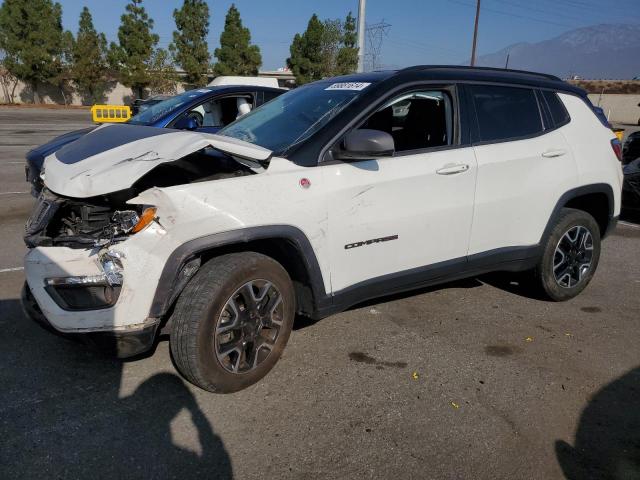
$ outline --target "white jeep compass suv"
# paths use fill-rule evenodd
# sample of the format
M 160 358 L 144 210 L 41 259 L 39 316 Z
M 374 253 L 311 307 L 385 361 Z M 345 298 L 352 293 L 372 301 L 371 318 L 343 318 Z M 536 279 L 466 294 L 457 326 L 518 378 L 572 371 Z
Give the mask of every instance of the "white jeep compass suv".
M 596 116 L 584 92 L 552 76 L 518 71 L 457 67 L 419 66 L 397 71 L 376 72 L 322 80 L 287 92 L 214 134 L 126 125 L 104 125 L 45 158 L 44 189 L 26 226 L 26 285 L 22 299 L 30 316 L 59 332 L 91 339 L 124 358 L 150 350 L 160 330 L 170 333 L 170 346 L 178 369 L 193 383 L 212 392 L 233 392 L 256 382 L 273 367 L 285 347 L 296 313 L 319 319 L 370 298 L 491 271 L 528 271 L 551 300 L 568 300 L 583 290 L 596 272 L 602 240 L 615 224 L 620 208 L 622 176 L 618 144 L 612 131 Z

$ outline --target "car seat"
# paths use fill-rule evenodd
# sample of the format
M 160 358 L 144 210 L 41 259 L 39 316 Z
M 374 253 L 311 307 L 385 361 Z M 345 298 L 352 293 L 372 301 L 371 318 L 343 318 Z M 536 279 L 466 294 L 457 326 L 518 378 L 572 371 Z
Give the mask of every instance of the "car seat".
M 446 145 L 447 141 L 446 123 L 444 102 L 429 99 L 417 98 L 411 99 L 411 104 L 402 130 L 394 131 L 394 138 L 396 146 L 396 150 L 411 150 Z
M 238 97 L 237 100 L 237 114 L 236 119 L 248 113 L 252 110 L 252 105 L 248 102 L 246 98 L 242 97 Z
M 214 101 L 212 102 L 207 102 L 203 104 L 203 108 L 205 113 L 203 120 L 203 126 L 208 127 L 217 127 L 223 125 L 222 120 L 222 113 L 219 104 Z

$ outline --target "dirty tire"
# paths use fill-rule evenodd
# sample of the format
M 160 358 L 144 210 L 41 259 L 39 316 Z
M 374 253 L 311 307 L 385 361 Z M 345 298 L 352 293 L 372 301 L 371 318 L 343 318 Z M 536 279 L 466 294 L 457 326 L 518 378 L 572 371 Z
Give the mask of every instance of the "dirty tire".
M 599 226 L 593 217 L 585 211 L 568 208 L 563 208 L 557 221 L 546 241 L 541 259 L 533 272 L 535 284 L 545 296 L 554 301 L 566 301 L 578 295 L 586 287 L 593 277 L 599 262 L 601 242 Z M 554 272 L 554 261 L 557 265 L 556 249 L 565 234 L 575 227 L 583 227 L 590 232 L 592 240 L 591 260 L 589 269 L 579 280 L 570 286 L 561 286 Z
M 177 368 L 190 382 L 208 391 L 216 393 L 231 393 L 245 388 L 257 382 L 269 372 L 282 354 L 291 331 L 295 314 L 295 298 L 293 285 L 287 272 L 279 263 L 267 256 L 253 252 L 242 252 L 229 254 L 214 258 L 203 265 L 181 294 L 176 304 L 171 320 L 170 348 Z M 234 373 L 225 368 L 217 354 L 216 335 L 218 324 L 229 300 L 244 284 L 254 280 L 267 280 L 281 293 L 281 324 L 268 356 L 253 368 L 245 372 Z

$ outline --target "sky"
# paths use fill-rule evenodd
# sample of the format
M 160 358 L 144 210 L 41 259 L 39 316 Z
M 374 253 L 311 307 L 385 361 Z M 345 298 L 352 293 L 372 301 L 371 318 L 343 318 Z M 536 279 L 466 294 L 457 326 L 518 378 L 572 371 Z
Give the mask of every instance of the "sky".
M 397 68 L 418 64 L 466 64 L 470 56 L 476 0 L 367 0 L 366 24 L 375 24 L 383 21 L 389 24 L 388 32 L 383 37 L 379 63 L 381 68 Z M 595 24 L 640 23 L 640 0 L 481 0 L 481 9 L 478 42 L 478 55 L 491 53 L 518 42 L 536 42 L 554 37 L 566 31 Z M 357 15 L 358 0 L 235 0 L 245 26 L 250 28 L 253 43 L 260 46 L 265 71 L 284 66 L 289 55 L 289 46 L 295 33 L 304 31 L 311 14 L 316 13 L 322 19 L 344 18 L 350 10 Z M 83 5 L 89 7 L 97 29 L 105 33 L 109 41 L 116 40 L 120 17 L 124 10 L 127 0 L 58 0 L 63 6 L 63 26 L 76 33 L 79 15 Z M 154 30 L 160 37 L 159 46 L 166 48 L 171 41 L 175 25 L 172 13 L 183 1 L 145 0 L 143 4 L 155 22 Z M 218 46 L 225 15 L 232 2 L 225 0 L 208 0 L 211 16 L 210 21 L 209 46 L 211 53 Z

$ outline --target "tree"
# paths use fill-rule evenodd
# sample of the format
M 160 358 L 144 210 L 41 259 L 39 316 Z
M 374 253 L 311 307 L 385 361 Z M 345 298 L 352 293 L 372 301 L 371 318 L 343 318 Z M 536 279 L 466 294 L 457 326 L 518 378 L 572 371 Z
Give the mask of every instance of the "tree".
M 61 52 L 58 58 L 58 63 L 57 74 L 52 77 L 49 81 L 50 83 L 58 88 L 63 99 L 64 105 L 67 105 L 71 103 L 71 96 L 73 92 L 73 86 L 71 85 L 73 60 L 73 50 L 75 42 L 73 35 L 70 31 L 65 31 L 62 33 Z
M 216 48 L 214 53 L 218 61 L 214 67 L 214 71 L 216 75 L 243 75 L 254 76 L 258 74 L 258 70 L 262 63 L 262 60 L 259 47 L 255 45 L 251 45 L 251 36 L 248 28 L 243 27 L 238 9 L 232 4 L 225 18 L 225 27 L 220 37 L 220 48 Z
M 316 14 L 313 14 L 308 23 L 306 31 L 302 35 L 296 34 L 290 47 L 290 56 L 287 60 L 287 65 L 292 71 L 296 79 L 298 85 L 321 79 L 323 76 L 323 70 L 322 66 L 323 60 L 322 53 L 323 47 L 324 25 L 318 18 Z
M 39 102 L 38 85 L 45 83 L 55 83 L 62 67 L 63 42 L 62 11 L 60 3 L 54 3 L 50 0 L 4 0 L 0 10 L 0 48 L 6 53 L 2 63 L 12 75 L 28 84 L 32 89 L 34 102 Z
M 125 86 L 131 87 L 136 97 L 144 98 L 144 89 L 151 83 L 151 77 L 149 71 L 149 65 L 156 45 L 159 39 L 157 34 L 152 33 L 154 22 L 147 14 L 145 8 L 141 5 L 143 0 L 130 0 L 126 7 L 126 13 L 121 16 L 121 24 L 118 31 L 119 44 L 111 43 L 109 54 L 110 63 L 118 73 L 121 81 Z
M 349 11 L 344 23 L 338 19 L 320 21 L 315 13 L 308 22 L 307 30 L 301 35 L 296 34 L 290 47 L 290 56 L 287 60 L 287 64 L 295 76 L 297 84 L 302 84 L 327 77 L 346 74 L 354 72 L 357 66 L 357 57 L 358 51 L 355 19 Z
M 210 56 L 206 40 L 209 30 L 209 8 L 205 0 L 184 0 L 182 8 L 173 12 L 177 30 L 173 32 L 173 41 L 169 48 L 175 61 L 186 73 L 186 81 L 190 84 L 203 87 L 207 82 L 207 74 L 210 62 Z
M 0 60 L 0 87 L 2 90 L 5 103 L 14 103 L 15 94 L 15 90 L 18 84 L 18 80 L 4 65 L 3 60 Z M 0 50 L 0 58 L 4 59 L 5 57 L 4 52 Z
M 178 77 L 167 50 L 158 48 L 153 53 L 149 63 L 149 68 L 150 80 L 148 87 L 151 95 L 164 94 L 176 95 L 177 91 L 177 87 Z
M 88 103 L 100 102 L 106 88 L 108 67 L 107 58 L 107 43 L 105 35 L 95 30 L 89 9 L 85 6 L 80 14 L 79 27 L 76 39 L 72 42 L 71 53 L 72 60 L 71 75 L 80 92 Z
M 320 78 L 335 76 L 338 70 L 337 59 L 342 43 L 342 39 L 343 35 L 342 30 L 343 28 L 341 20 L 336 19 L 334 20 L 325 20 L 322 24 L 322 30 L 320 54 L 321 55 L 320 72 Z
M 336 66 L 337 68 L 337 74 L 348 74 L 356 71 L 358 62 L 358 54 L 359 50 L 357 46 L 356 19 L 353 17 L 351 12 L 349 12 L 344 23 L 342 31 L 342 45 L 337 54 Z

